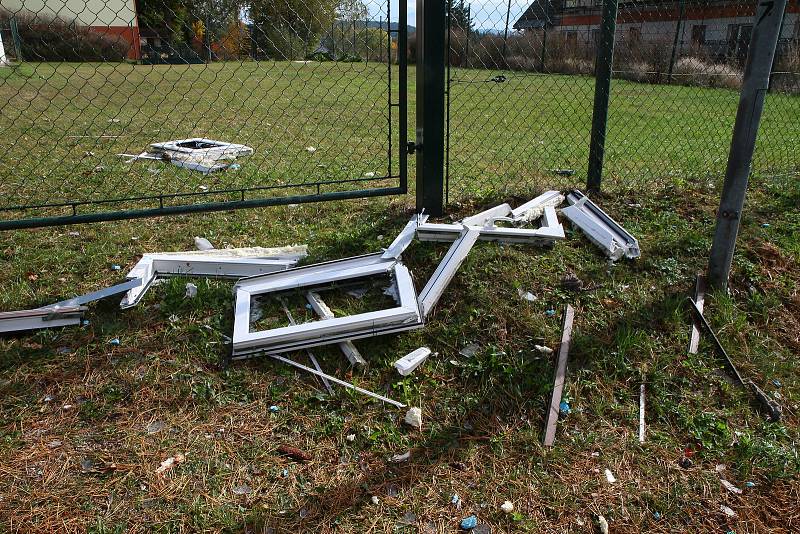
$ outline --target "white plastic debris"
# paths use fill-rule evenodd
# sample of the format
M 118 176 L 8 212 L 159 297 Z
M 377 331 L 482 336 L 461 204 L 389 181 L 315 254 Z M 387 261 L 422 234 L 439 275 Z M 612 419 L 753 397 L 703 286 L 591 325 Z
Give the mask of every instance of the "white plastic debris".
M 507 500 L 500 507 L 503 512 L 507 514 L 513 513 L 514 507 L 513 503 Z
M 393 364 L 401 376 L 406 376 L 413 372 L 418 367 L 425 362 L 428 357 L 431 353 L 431 350 L 427 347 L 421 347 L 402 357 Z
M 195 246 L 197 250 L 204 251 L 211 250 L 215 248 L 210 241 L 203 237 L 199 237 L 195 236 L 194 239 Z
M 546 354 L 552 354 L 554 350 L 550 348 L 545 346 L 538 345 L 534 345 L 534 348 L 541 353 Z
M 371 501 L 373 505 L 375 505 L 379 504 L 379 499 L 377 496 L 373 495 L 371 498 Z
M 233 487 L 232 492 L 236 495 L 244 495 L 248 494 L 252 492 L 252 490 L 250 486 L 246 484 L 244 484 L 237 486 Z
M 480 346 L 477 344 L 471 344 L 464 347 L 460 350 L 459 354 L 465 357 L 472 357 L 480 350 Z
M 720 479 L 720 481 L 723 487 L 724 487 L 729 491 L 735 494 L 742 494 L 743 492 L 742 490 L 730 482 L 724 479 Z
M 354 434 L 350 434 L 346 435 L 346 440 L 350 442 L 354 442 L 356 438 L 356 435 Z
M 737 513 L 733 510 L 727 506 L 723 505 L 720 505 L 720 511 L 729 517 L 736 517 Z
M 605 469 L 605 475 L 607 480 L 609 484 L 614 484 L 617 480 L 614 475 L 611 471 L 610 469 Z
M 317 150 L 316 148 L 312 146 L 308 146 L 307 148 L 306 146 L 306 151 L 312 154 Z
M 529 302 L 533 302 L 537 300 L 539 298 L 538 297 L 529 291 L 526 291 L 520 288 L 518 290 L 519 297 Z
M 409 460 L 411 456 L 411 451 L 407 451 L 406 453 L 394 455 L 390 458 L 390 462 L 395 463 L 400 463 L 405 462 Z
M 422 428 L 422 415 L 421 408 L 417 407 L 413 407 L 408 410 L 403 421 L 407 424 L 415 428 L 420 429 Z
M 185 298 L 194 299 L 197 295 L 197 293 L 198 289 L 196 285 L 192 283 L 187 283 L 185 287 Z
M 609 532 L 609 525 L 606 519 L 602 515 L 598 515 L 597 520 L 598 526 L 602 534 L 608 534 Z
M 155 470 L 156 474 L 163 474 L 168 471 L 172 469 L 176 465 L 182 463 L 184 460 L 184 454 L 177 454 L 173 457 L 169 457 L 165 460 L 161 462 L 160 467 Z

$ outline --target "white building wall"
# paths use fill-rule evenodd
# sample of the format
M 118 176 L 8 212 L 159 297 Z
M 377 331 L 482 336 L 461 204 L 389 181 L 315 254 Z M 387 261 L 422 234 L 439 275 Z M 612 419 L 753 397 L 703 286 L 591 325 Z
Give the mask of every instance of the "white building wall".
M 686 46 L 691 45 L 692 27 L 699 25 L 706 25 L 705 41 L 726 41 L 728 34 L 728 25 L 733 24 L 749 24 L 753 23 L 753 17 L 746 17 L 740 17 L 705 19 L 692 19 L 683 21 L 681 35 L 679 39 Z M 673 40 L 677 21 L 652 21 L 654 22 L 617 23 L 617 39 L 626 38 L 629 34 L 631 27 L 639 30 L 643 40 Z M 577 32 L 578 41 L 588 45 L 592 40 L 593 30 L 599 30 L 599 23 L 589 25 L 567 26 L 557 27 L 562 32 Z M 782 39 L 800 38 L 798 27 L 798 20 L 800 20 L 800 13 L 788 13 L 785 18 L 781 35 Z
M 66 21 L 74 21 L 83 26 L 109 26 L 113 27 L 128 26 L 137 26 L 134 0 L 0 0 L 0 9 L 13 13 L 36 15 L 53 18 L 57 17 Z

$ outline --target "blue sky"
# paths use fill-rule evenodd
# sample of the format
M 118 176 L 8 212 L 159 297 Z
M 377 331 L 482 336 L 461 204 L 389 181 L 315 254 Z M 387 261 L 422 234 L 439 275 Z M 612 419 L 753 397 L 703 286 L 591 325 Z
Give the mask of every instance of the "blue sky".
M 465 3 L 471 4 L 474 24 L 476 29 L 488 30 L 503 31 L 505 24 L 505 18 L 508 5 L 507 0 L 472 0 L 471 2 L 465 0 Z M 509 26 L 513 26 L 514 21 L 516 21 L 529 4 L 522 0 L 511 0 L 511 6 Z M 413 26 L 417 26 L 416 19 L 416 0 L 408 0 L 407 4 L 408 8 L 408 23 Z M 397 22 L 397 16 L 399 0 L 392 0 L 391 8 L 392 10 L 392 20 Z M 374 0 L 372 6 L 376 6 L 379 0 Z

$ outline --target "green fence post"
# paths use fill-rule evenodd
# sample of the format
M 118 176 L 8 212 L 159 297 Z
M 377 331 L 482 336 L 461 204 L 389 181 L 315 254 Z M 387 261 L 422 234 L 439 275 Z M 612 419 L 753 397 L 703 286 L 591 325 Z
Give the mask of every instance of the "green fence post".
M 16 17 L 12 16 L 10 20 L 10 26 L 12 37 L 15 49 L 16 58 L 18 62 L 23 62 L 22 44 L 17 21 Z
M 674 36 L 668 72 L 668 83 L 672 83 L 674 68 L 676 61 L 679 42 L 682 44 L 681 34 L 683 29 L 682 26 L 684 15 L 684 0 L 680 0 L 678 18 L 676 24 L 676 30 Z
M 443 212 L 444 182 L 445 75 L 446 56 L 445 41 L 447 32 L 446 11 L 446 2 L 439 0 L 417 0 L 417 99 L 416 114 L 417 118 L 416 137 L 416 207 L 418 212 L 424 209 L 426 213 L 432 216 L 440 216 Z
M 787 0 L 762 0 L 758 5 L 755 16 L 753 30 L 747 58 L 724 182 L 717 216 L 715 232 L 711 249 L 708 270 L 708 282 L 712 288 L 726 290 L 733 258 L 734 250 L 743 208 L 756 140 L 765 98 L 768 88 L 771 68 L 777 46 L 780 27 Z
M 608 113 L 610 96 L 617 11 L 618 5 L 616 0 L 604 0 L 603 5 L 599 42 L 597 48 L 595 74 L 595 89 L 587 183 L 587 189 L 591 192 L 599 192 L 601 186 Z

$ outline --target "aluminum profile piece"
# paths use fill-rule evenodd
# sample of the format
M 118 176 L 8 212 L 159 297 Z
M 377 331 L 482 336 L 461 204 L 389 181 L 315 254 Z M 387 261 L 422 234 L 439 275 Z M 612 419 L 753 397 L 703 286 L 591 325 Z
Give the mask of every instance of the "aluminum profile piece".
M 428 218 L 428 214 L 418 214 L 413 216 L 393 242 L 384 252 L 381 257 L 384 259 L 398 259 L 413 240 L 417 232 L 418 226 L 426 222 Z
M 550 207 L 555 208 L 562 204 L 565 197 L 559 191 L 551 190 L 540 195 L 516 208 L 511 211 L 511 218 L 518 223 L 527 222 L 534 220 L 542 216 L 545 212 L 545 208 Z
M 477 228 L 464 226 L 460 236 L 453 243 L 443 259 L 428 281 L 418 297 L 419 306 L 423 317 L 427 317 L 438 302 L 446 288 L 452 280 L 456 273 L 480 235 L 481 230 Z
M 491 226 L 471 226 L 479 231 L 478 239 L 485 241 L 492 241 L 508 243 L 516 243 L 540 245 L 546 245 L 565 238 L 564 229 L 558 220 L 555 208 L 547 205 L 543 210 L 543 214 L 539 220 L 540 228 L 521 228 L 494 226 L 495 222 L 505 221 L 513 224 L 518 221 L 512 217 L 499 216 L 489 219 Z M 439 241 L 450 242 L 456 240 L 461 234 L 464 228 L 463 224 L 447 224 L 425 223 L 418 225 L 417 230 L 418 239 L 422 241 Z
M 276 354 L 309 347 L 332 344 L 357 339 L 413 329 L 421 327 L 423 323 L 411 274 L 405 266 L 395 260 L 383 258 L 381 253 L 312 265 L 240 280 L 234 288 L 236 296 L 234 328 L 232 342 L 232 359 L 240 359 L 256 353 Z M 341 281 L 366 278 L 388 273 L 395 281 L 400 303 L 395 307 L 342 317 L 336 317 L 262 331 L 250 331 L 250 310 L 252 298 L 256 296 L 296 289 L 312 290 Z
M 218 253 L 213 250 L 201 255 L 193 251 L 189 253 L 167 253 L 145 254 L 127 275 L 128 280 L 141 279 L 140 285 L 129 290 L 119 306 L 123 309 L 132 307 L 140 302 L 144 295 L 158 278 L 174 276 L 229 278 L 237 279 L 286 270 L 294 266 L 302 255 L 294 254 L 284 258 L 270 258 L 238 256 L 233 253 Z M 254 249 L 255 253 L 261 254 L 259 249 Z
M 0 312 L 0 333 L 15 332 L 29 330 L 79 325 L 87 308 L 79 305 L 69 305 L 71 306 L 52 307 L 6 312 Z
M 575 190 L 567 195 L 567 202 L 571 205 L 562 209 L 561 213 L 566 217 L 577 227 L 612 260 L 617 260 L 623 257 L 633 259 L 641 256 L 638 241 L 628 232 L 579 190 Z

